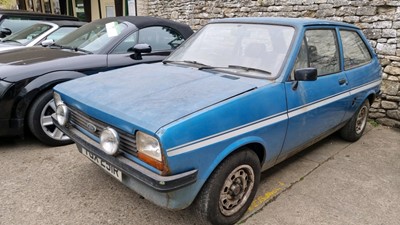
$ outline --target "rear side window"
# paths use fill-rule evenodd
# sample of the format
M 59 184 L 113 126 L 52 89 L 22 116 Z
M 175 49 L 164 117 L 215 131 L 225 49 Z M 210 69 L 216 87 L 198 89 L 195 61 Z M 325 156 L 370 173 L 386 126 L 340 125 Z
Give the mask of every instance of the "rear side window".
M 340 71 L 339 55 L 336 38 L 336 31 L 329 29 L 322 29 L 320 30 L 316 29 L 314 30 L 307 30 L 305 34 L 307 45 L 308 54 L 310 67 L 316 68 L 318 72 L 318 75 L 324 75 L 329 74 L 336 73 Z
M 372 58 L 369 51 L 367 47 L 357 32 L 354 31 L 342 30 L 341 29 L 340 34 L 342 41 L 344 57 L 344 66 L 345 70 L 346 70 L 360 66 L 365 64 L 371 61 Z

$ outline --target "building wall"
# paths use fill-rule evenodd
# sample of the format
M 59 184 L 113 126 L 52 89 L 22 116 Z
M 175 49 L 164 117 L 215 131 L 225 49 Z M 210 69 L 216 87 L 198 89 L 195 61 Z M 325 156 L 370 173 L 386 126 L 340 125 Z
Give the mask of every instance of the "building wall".
M 137 0 L 137 15 L 140 16 L 147 16 L 148 14 L 148 7 L 149 1 L 147 0 Z
M 199 29 L 211 19 L 216 18 L 253 16 L 254 17 L 266 16 L 295 17 L 304 17 L 321 18 L 330 20 L 341 21 L 354 24 L 361 28 L 366 35 L 379 57 L 384 71 L 382 88 L 383 94 L 381 99 L 377 99 L 370 109 L 370 117 L 385 125 L 400 127 L 400 1 L 384 0 L 265 0 L 230 0 L 226 1 L 218 0 L 148 0 L 148 8 L 147 10 L 149 15 L 167 18 L 186 23 L 194 29 Z

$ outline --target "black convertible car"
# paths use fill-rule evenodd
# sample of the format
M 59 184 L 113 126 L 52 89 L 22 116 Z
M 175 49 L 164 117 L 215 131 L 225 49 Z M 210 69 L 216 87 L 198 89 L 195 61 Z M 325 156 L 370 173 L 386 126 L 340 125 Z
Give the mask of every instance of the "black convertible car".
M 144 63 L 160 62 L 193 33 L 189 26 L 161 18 L 147 17 L 114 17 L 98 20 L 83 26 L 48 47 L 32 47 L 8 51 L 0 53 L 0 136 L 22 136 L 28 128 L 39 140 L 48 145 L 62 145 L 71 143 L 70 139 L 54 126 L 51 119 L 51 114 L 56 110 L 52 97 L 52 87 L 61 82 L 117 68 Z

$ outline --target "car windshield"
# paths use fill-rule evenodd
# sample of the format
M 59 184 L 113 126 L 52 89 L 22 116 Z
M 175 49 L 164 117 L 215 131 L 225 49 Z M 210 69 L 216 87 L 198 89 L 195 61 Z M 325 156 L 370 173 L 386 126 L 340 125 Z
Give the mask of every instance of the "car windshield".
M 96 52 L 100 50 L 117 37 L 128 27 L 127 24 L 118 21 L 106 22 L 102 21 L 100 22 L 93 22 L 85 25 L 57 41 L 56 40 L 56 45 L 71 49 L 75 48 L 80 49 L 91 52 Z
M 195 65 L 201 69 L 209 69 L 222 70 L 225 72 L 231 72 L 240 75 L 265 78 L 266 77 L 273 77 L 277 76 L 284 61 L 294 35 L 294 28 L 285 26 L 258 24 L 243 24 L 221 23 L 219 24 L 210 24 L 206 26 L 186 42 L 169 57 L 165 61 L 165 63 L 182 63 Z
M 36 38 L 52 28 L 52 26 L 47 24 L 35 24 L 25 29 L 21 30 L 18 32 L 10 35 L 3 39 L 2 40 L 3 43 L 8 42 L 13 43 L 17 43 L 21 45 L 27 45 L 31 42 Z
M 11 18 L 9 19 L 4 19 L 4 20 L 0 22 L 0 28 L 7 28 L 11 30 L 13 34 L 21 30 L 31 26 L 37 23 L 37 21 L 33 20 L 23 20 L 16 18 Z

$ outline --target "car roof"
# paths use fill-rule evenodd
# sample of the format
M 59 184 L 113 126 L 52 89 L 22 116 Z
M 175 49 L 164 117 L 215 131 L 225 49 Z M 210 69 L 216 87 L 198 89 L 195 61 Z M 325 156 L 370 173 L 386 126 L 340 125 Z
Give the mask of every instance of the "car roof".
M 237 17 L 235 18 L 216 19 L 209 22 L 212 23 L 252 23 L 269 24 L 284 25 L 296 27 L 312 26 L 325 25 L 330 25 L 346 27 L 357 29 L 359 29 L 358 27 L 354 25 L 341 22 L 325 20 L 320 19 L 304 18 L 294 18 L 272 17 Z
M 157 25 L 170 27 L 176 30 L 179 30 L 184 37 L 187 38 L 193 33 L 193 30 L 188 25 L 170 20 L 161 18 L 146 16 L 121 16 L 119 17 L 113 17 L 101 19 L 97 20 L 100 21 L 108 21 L 113 22 L 111 21 L 121 20 L 129 22 L 133 24 L 138 28 L 141 29 L 147 27 L 155 26 Z
M 34 12 L 21 10 L 7 10 L 1 9 L 0 12 L 0 17 L 5 16 L 20 16 L 43 19 L 47 20 L 51 19 L 55 20 L 62 19 L 67 20 L 71 20 L 78 21 L 79 19 L 75 17 L 66 15 L 49 14 L 43 13 Z

